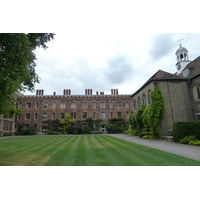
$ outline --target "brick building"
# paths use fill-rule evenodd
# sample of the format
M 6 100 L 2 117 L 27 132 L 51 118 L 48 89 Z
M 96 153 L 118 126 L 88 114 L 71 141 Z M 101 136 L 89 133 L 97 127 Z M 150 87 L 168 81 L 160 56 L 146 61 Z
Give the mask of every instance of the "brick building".
M 70 113 L 70 114 L 76 125 L 76 121 L 80 120 L 84 120 L 88 118 L 97 119 L 102 119 L 100 126 L 100 130 L 105 131 L 105 124 L 108 123 L 108 119 L 112 117 L 120 117 L 124 118 L 125 122 L 128 122 L 128 117 L 132 112 L 131 100 L 131 95 L 123 95 L 118 94 L 118 89 L 111 89 L 111 94 L 104 94 L 104 92 L 96 92 L 96 94 L 92 94 L 92 89 L 85 89 L 85 95 L 72 95 L 70 89 L 63 89 L 63 95 L 56 95 L 55 91 L 52 95 L 44 95 L 44 90 L 37 90 L 35 95 L 24 95 L 18 96 L 18 100 L 19 104 L 18 107 L 22 109 L 24 113 L 16 117 L 16 124 L 23 123 L 27 125 L 25 126 L 30 126 L 34 127 L 37 133 L 45 134 L 47 130 L 46 124 L 41 121 L 48 120 L 58 119 L 60 120 L 64 118 L 64 113 Z

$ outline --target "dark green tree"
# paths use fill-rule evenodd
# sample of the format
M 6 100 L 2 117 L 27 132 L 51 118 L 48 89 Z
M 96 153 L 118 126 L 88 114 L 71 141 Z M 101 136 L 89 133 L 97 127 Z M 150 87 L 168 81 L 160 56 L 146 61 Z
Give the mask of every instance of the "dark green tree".
M 18 113 L 20 111 L 16 107 L 16 103 L 14 95 L 17 91 L 26 91 L 24 90 L 33 91 L 34 89 L 34 84 L 39 82 L 39 78 L 35 71 L 36 63 L 35 64 L 36 57 L 34 51 L 37 47 L 42 47 L 40 48 L 47 49 L 46 42 L 47 42 L 54 38 L 55 34 L 49 33 L 27 33 L 29 34 L 21 33 L 1 33 L 0 36 L 0 115 L 4 114 L 4 117 L 8 117 Z

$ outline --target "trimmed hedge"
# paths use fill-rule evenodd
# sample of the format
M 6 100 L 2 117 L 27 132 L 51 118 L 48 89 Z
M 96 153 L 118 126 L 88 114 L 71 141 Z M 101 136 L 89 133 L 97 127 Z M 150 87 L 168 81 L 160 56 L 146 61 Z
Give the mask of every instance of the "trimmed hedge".
M 173 130 L 174 142 L 178 142 L 182 139 L 187 136 L 192 136 L 192 135 L 196 137 L 199 141 L 200 139 L 200 121 L 193 121 L 189 122 L 174 122 L 173 126 Z

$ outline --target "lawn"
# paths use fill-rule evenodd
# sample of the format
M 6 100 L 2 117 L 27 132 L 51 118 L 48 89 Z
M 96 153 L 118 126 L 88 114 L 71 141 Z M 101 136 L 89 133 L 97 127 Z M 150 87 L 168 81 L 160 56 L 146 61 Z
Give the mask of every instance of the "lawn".
M 3 166 L 195 166 L 200 165 L 200 162 L 190 159 L 158 150 L 116 138 L 106 135 L 72 135 L 64 136 L 31 136 L 3 138 L 0 139 L 0 165 Z

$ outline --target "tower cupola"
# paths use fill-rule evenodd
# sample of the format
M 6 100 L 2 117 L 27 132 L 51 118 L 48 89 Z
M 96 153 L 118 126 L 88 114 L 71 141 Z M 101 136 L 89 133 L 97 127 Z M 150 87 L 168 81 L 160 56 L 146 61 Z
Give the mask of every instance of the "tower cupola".
M 181 72 L 182 74 L 182 71 L 187 65 L 188 64 L 190 63 L 188 55 L 188 50 L 180 44 L 180 45 L 175 54 L 177 57 L 177 61 L 176 65 L 177 69 L 177 74 L 178 76 Z

